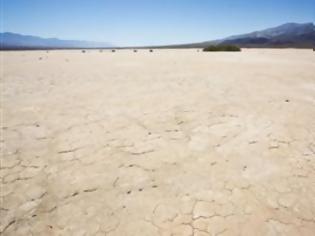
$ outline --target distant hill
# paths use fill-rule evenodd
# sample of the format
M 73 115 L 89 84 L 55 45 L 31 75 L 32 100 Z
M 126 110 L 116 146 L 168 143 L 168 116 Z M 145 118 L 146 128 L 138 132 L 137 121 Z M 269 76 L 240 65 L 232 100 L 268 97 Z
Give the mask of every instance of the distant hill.
M 4 50 L 5 49 L 41 49 L 58 48 L 62 49 L 63 48 L 105 48 L 112 47 L 114 46 L 108 43 L 96 42 L 85 41 L 71 40 L 63 40 L 55 38 L 44 38 L 33 36 L 17 34 L 15 33 L 6 32 L 4 33 L 0 33 L 0 49 Z
M 310 48 L 315 47 L 315 25 L 312 23 L 299 24 L 297 23 L 288 23 L 276 27 L 241 35 L 232 36 L 227 38 L 216 40 L 190 44 L 174 45 L 165 46 L 164 48 L 203 48 L 211 45 L 226 44 L 231 44 L 236 45 L 240 47 L 257 48 L 284 48 L 288 47 L 297 48 Z
M 288 23 L 276 27 L 250 33 L 228 37 L 223 39 L 208 41 L 197 43 L 174 45 L 155 46 L 147 47 L 136 47 L 139 48 L 204 48 L 211 45 L 233 44 L 234 45 L 245 48 L 289 48 L 315 48 L 315 27 L 314 23 L 306 23 L 302 24 L 296 23 Z M 55 38 L 44 38 L 33 36 L 23 35 L 7 32 L 5 33 L 0 33 L 0 49 L 4 50 L 29 49 L 46 49 L 51 48 L 62 49 L 69 48 L 67 49 L 76 48 L 110 48 L 115 46 L 108 43 L 83 41 L 71 40 L 63 40 Z

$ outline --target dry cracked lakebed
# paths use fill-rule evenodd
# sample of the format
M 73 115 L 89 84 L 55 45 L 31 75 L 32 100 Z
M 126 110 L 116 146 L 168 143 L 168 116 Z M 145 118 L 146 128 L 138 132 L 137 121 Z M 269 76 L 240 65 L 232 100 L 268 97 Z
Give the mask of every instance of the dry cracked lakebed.
M 263 236 L 284 235 L 315 236 L 315 53 L 310 50 L 244 50 L 240 53 L 204 53 L 194 50 L 154 50 L 154 54 L 140 49 L 136 55 L 130 50 L 115 51 L 63 51 L 39 51 L 1 52 L 1 186 L 0 231 L 4 236 L 11 235 L 102 235 L 133 236 L 176 235 L 180 236 L 233 235 Z

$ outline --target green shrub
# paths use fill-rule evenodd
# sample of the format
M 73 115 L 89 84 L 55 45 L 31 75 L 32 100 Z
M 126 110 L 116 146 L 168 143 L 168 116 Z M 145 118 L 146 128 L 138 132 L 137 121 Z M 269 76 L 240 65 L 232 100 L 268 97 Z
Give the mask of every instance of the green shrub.
M 223 51 L 228 51 L 237 52 L 241 51 L 241 48 L 237 46 L 233 45 L 213 45 L 209 46 L 203 49 L 204 52 L 208 52 Z

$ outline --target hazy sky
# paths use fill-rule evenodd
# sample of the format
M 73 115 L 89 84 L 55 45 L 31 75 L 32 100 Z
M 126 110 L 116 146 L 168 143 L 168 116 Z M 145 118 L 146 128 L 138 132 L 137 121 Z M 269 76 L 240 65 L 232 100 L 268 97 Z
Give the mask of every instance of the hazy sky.
M 153 45 L 205 41 L 266 28 L 288 22 L 315 22 L 315 0 L 1 0 L 1 32 L 6 31 L 48 37 L 56 37 L 64 39 L 77 39 L 110 42 L 118 46 L 137 45 Z

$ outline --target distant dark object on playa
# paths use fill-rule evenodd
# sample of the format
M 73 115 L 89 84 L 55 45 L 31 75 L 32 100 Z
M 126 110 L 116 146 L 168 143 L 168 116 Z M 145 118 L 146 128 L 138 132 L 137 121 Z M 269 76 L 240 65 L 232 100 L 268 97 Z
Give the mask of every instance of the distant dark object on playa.
M 113 48 L 112 52 L 116 52 L 115 48 L 114 50 Z
M 138 51 L 136 50 L 132 51 L 135 53 Z
M 150 52 L 153 52 L 153 49 L 150 49 Z
M 204 52 L 215 52 L 219 51 L 220 52 L 224 51 L 231 52 L 240 52 L 241 50 L 241 48 L 237 46 L 233 45 L 213 45 L 209 46 L 203 49 Z
M 84 50 L 81 51 L 82 53 L 86 53 L 86 51 Z

